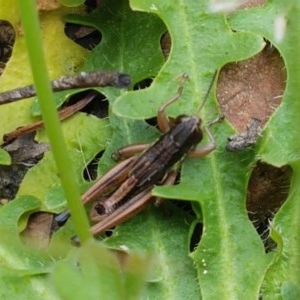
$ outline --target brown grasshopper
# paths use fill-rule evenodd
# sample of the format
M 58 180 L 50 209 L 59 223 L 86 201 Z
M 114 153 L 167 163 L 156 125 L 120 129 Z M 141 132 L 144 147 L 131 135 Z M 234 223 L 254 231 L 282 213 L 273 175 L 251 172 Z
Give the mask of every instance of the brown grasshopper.
M 153 199 L 152 192 L 151 192 L 155 185 L 169 185 L 174 184 L 180 163 L 186 156 L 195 157 L 204 157 L 216 148 L 216 143 L 210 131 L 211 126 L 224 118 L 220 116 L 215 120 L 209 123 L 204 127 L 207 135 L 210 141 L 208 145 L 197 148 L 197 144 L 202 140 L 203 136 L 201 128 L 201 119 L 196 116 L 191 116 L 181 115 L 170 122 L 166 113 L 167 107 L 179 99 L 182 93 L 184 84 L 188 77 L 187 75 L 183 75 L 177 93 L 163 105 L 158 109 L 157 119 L 158 127 L 164 133 L 156 142 L 151 145 L 147 144 L 137 144 L 126 146 L 120 149 L 111 156 L 115 159 L 125 159 L 110 170 L 102 177 L 89 189 L 83 194 L 82 199 L 83 204 L 96 201 L 96 203 L 91 211 L 91 218 L 96 224 L 91 227 L 93 235 L 99 234 L 127 220 L 140 211 Z M 68 210 L 55 217 L 58 224 L 64 224 L 70 215 Z M 210 91 L 216 75 L 215 74 L 202 104 L 197 111 L 199 112 L 206 100 Z M 136 153 L 141 153 L 141 156 L 135 156 Z

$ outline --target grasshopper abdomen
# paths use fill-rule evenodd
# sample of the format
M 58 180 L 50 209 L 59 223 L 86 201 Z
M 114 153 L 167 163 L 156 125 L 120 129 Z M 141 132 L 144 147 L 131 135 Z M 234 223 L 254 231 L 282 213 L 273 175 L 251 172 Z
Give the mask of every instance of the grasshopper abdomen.
M 191 117 L 181 116 L 177 118 L 176 117 L 174 126 L 165 134 L 160 137 L 156 142 L 143 153 L 129 173 L 129 175 L 139 178 L 137 186 L 142 186 L 147 182 L 154 184 L 159 183 L 170 169 L 178 162 L 185 157 L 187 153 L 195 147 L 202 139 L 202 132 L 200 128 L 200 119 L 196 117 Z

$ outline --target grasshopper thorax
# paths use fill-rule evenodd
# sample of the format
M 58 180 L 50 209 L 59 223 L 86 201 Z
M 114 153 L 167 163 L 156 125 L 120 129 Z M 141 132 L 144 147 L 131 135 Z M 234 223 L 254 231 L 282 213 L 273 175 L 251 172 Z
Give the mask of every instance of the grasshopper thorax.
M 192 146 L 192 145 L 196 145 L 202 140 L 203 136 L 202 132 L 201 127 L 200 128 L 202 122 L 201 119 L 196 116 L 179 115 L 174 121 L 174 126 L 172 132 L 174 139 L 175 140 L 173 141 L 186 139 L 187 140 L 189 145 Z

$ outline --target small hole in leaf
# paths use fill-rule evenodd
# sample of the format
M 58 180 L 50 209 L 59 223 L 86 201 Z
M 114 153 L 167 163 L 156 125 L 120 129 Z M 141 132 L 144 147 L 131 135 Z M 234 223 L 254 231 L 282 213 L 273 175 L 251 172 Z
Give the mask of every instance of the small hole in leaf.
M 168 58 L 171 50 L 171 38 L 169 33 L 167 32 L 166 32 L 161 36 L 160 43 L 161 49 L 163 54 L 166 60 Z
M 22 135 L 17 138 L 10 143 L 1 147 L 5 150 L 10 154 L 12 161 L 11 165 L 0 165 L 0 199 L 7 199 L 9 200 L 14 199 L 17 192 L 22 181 L 28 170 L 34 166 L 43 158 L 44 152 L 49 151 L 50 149 L 49 145 L 45 143 L 38 143 L 34 140 L 35 132 Z
M 144 89 L 150 87 L 153 81 L 153 79 L 151 78 L 146 78 L 138 82 L 134 85 L 133 90 L 137 90 Z
M 99 118 L 108 118 L 109 103 L 104 95 L 95 91 L 96 90 L 86 90 L 72 95 L 68 100 L 68 101 L 63 104 L 61 108 L 68 106 L 74 105 L 76 103 L 81 100 L 91 92 L 95 94 L 94 99 L 83 108 L 79 111 L 89 114 L 91 114 Z
M 193 207 L 190 201 L 185 201 L 181 200 L 175 201 L 177 200 L 173 200 L 172 203 L 174 203 L 175 206 L 179 208 L 183 211 L 184 211 L 188 214 L 192 216 L 196 216 L 194 211 L 193 208 Z M 177 184 L 176 182 L 175 184 Z
M 48 246 L 49 240 L 51 236 L 52 230 L 53 214 L 48 212 L 35 212 L 30 215 L 27 224 L 26 228 L 21 233 L 21 240 L 27 245 L 40 249 L 46 249 Z
M 145 119 L 145 122 L 151 126 L 158 128 L 157 127 L 157 118 L 156 117 L 152 117 L 154 118 Z
M 105 231 L 104 234 L 107 238 L 108 237 L 112 236 L 113 232 L 115 228 L 116 227 L 114 227 L 110 229 Z
M 91 114 L 99 118 L 106 118 L 108 117 L 109 103 L 107 100 L 107 98 L 102 94 L 98 93 L 98 96 L 94 98 L 92 102 L 87 105 L 82 111 L 82 112 L 86 112 L 87 114 Z
M 180 200 L 172 200 L 172 202 L 174 205 L 187 213 L 192 216 L 196 216 L 193 207 L 192 202 L 188 201 Z M 181 169 L 178 169 L 177 172 L 176 179 L 174 183 L 174 185 L 176 185 L 180 183 L 181 173 Z
M 180 183 L 181 175 L 181 168 L 179 168 L 177 172 L 176 180 L 174 184 L 175 185 Z M 185 203 L 186 202 L 187 203 L 191 203 L 187 201 L 182 201 Z M 181 200 L 180 202 L 182 202 Z
M 286 83 L 286 69 L 282 58 L 278 50 L 268 42 L 264 49 L 256 55 L 246 60 L 227 64 L 221 70 L 217 86 L 217 96 L 221 109 L 227 120 L 231 122 L 238 131 L 242 132 L 246 131 L 248 125 L 254 117 L 261 121 L 260 126 L 262 129 L 281 102 Z
M 70 23 L 66 23 L 65 26 L 65 33 L 67 37 L 68 37 L 75 42 L 86 49 L 91 50 L 97 46 L 101 41 L 102 39 L 102 35 L 100 31 L 91 26 L 86 26 L 78 24 Z
M 2 74 L 5 68 L 6 64 L 9 60 L 11 56 L 13 47 L 15 40 L 15 31 L 11 23 L 5 20 L 0 20 L 0 75 Z
M 92 159 L 85 168 L 83 172 L 83 176 L 86 181 L 93 181 L 97 178 L 98 172 L 97 174 L 97 169 L 99 161 L 101 158 L 104 152 L 104 150 L 102 150 Z
M 93 11 L 95 9 L 100 5 L 100 0 L 86 0 L 84 4 L 85 4 L 87 13 L 89 13 Z
M 290 181 L 292 173 L 292 169 L 288 166 L 284 166 L 280 168 L 275 167 L 259 161 L 253 170 L 249 181 L 247 195 L 247 200 L 246 205 L 249 219 L 250 219 L 264 243 L 266 252 L 270 251 L 276 247 L 275 243 L 269 238 L 269 223 L 285 201 L 287 197 L 290 185 Z
M 190 252 L 194 252 L 197 247 L 201 239 L 203 231 L 203 224 L 199 222 L 195 224 L 193 230 L 190 240 Z

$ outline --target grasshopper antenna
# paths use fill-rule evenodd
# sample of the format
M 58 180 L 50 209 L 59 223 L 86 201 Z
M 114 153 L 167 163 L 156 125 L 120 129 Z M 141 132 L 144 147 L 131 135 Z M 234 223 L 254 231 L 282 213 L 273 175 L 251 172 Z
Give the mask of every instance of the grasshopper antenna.
M 217 74 L 217 69 L 214 73 L 209 86 L 203 100 L 201 105 L 199 107 L 197 111 L 197 116 L 201 110 L 206 102 L 210 93 L 216 78 Z

